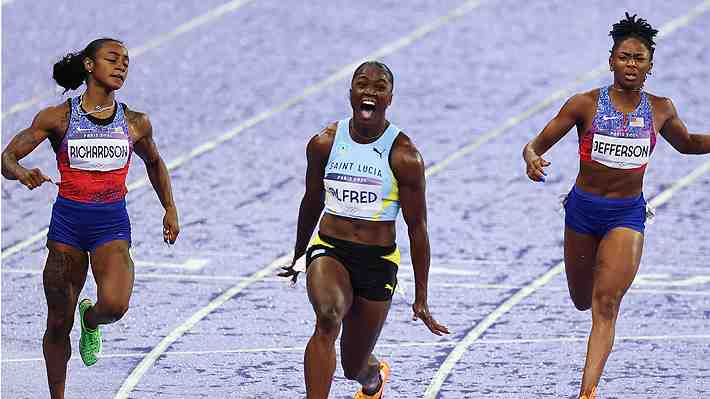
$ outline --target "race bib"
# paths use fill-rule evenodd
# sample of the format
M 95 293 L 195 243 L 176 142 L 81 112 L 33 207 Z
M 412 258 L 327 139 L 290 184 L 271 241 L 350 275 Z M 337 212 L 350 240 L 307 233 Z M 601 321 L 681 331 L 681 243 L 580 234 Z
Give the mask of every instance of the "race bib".
M 650 137 L 638 138 L 613 137 L 600 134 L 594 134 L 591 155 L 592 160 L 613 168 L 622 169 L 632 169 L 640 167 L 648 163 L 651 155 L 651 144 Z
M 104 137 L 100 138 L 68 138 L 68 154 L 70 167 L 77 169 L 91 171 L 109 171 L 123 168 L 128 162 L 130 151 L 129 143 L 127 139 L 123 138 L 117 138 Z
M 324 178 L 325 198 L 325 204 L 327 208 L 337 214 L 348 216 L 353 216 L 372 215 L 378 212 L 382 209 L 382 199 L 380 195 L 382 184 L 380 180 L 368 177 L 361 177 L 335 173 L 330 173 Z

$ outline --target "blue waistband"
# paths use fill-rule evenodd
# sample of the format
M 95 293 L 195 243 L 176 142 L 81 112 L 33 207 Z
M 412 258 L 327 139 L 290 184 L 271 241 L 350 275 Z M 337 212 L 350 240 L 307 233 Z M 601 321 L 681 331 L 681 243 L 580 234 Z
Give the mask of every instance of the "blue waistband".
M 69 199 L 58 195 L 55 202 L 56 203 L 62 206 L 85 209 L 108 209 L 121 208 L 126 206 L 126 201 L 123 199 L 117 201 L 109 202 L 82 202 Z
M 643 194 L 639 194 L 638 196 L 623 198 L 608 198 L 584 191 L 574 185 L 572 189 L 577 196 L 581 199 L 587 201 L 593 202 L 600 205 L 623 206 L 636 204 L 639 200 L 643 199 Z

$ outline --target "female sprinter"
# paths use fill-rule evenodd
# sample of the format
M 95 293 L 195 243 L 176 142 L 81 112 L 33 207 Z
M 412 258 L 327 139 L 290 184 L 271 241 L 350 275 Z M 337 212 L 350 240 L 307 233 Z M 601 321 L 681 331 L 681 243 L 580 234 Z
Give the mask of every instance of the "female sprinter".
M 306 191 L 300 205 L 294 261 L 280 276 L 298 276 L 292 264 L 306 253 L 308 296 L 316 315 L 316 326 L 305 350 L 305 376 L 308 399 L 327 398 L 336 366 L 335 343 L 342 326 L 341 351 L 345 377 L 362 385 L 355 398 L 381 398 L 389 373 L 389 365 L 375 357 L 372 352 L 385 321 L 397 282 L 396 275 L 401 255 L 395 243 L 395 222 L 400 206 L 408 228 L 415 279 L 414 319 L 421 319 L 435 335 L 449 334 L 446 327 L 437 323 L 428 310 L 427 289 L 430 250 L 427 231 L 424 164 L 419 152 L 409 138 L 385 118 L 385 112 L 392 100 L 393 76 L 387 65 L 369 60 L 355 70 L 351 83 L 350 100 L 354 116 L 332 124 L 311 139 L 307 146 Z M 307 244 L 320 217 L 319 231 L 306 250 Z
M 43 339 L 43 350 L 46 363 L 51 398 L 64 398 L 67 363 L 71 356 L 70 333 L 74 320 L 74 311 L 86 278 L 89 262 L 97 285 L 98 297 L 95 305 L 88 299 L 82 300 L 79 307 L 81 329 L 80 352 L 83 361 L 87 366 L 94 365 L 101 348 L 100 324 L 112 323 L 122 318 L 128 308 L 134 280 L 133 263 L 129 254 L 131 230 L 124 197 L 127 191 L 125 181 L 133 150 L 144 160 L 150 180 L 165 210 L 163 221 L 163 240 L 174 244 L 179 232 L 178 217 L 172 194 L 169 174 L 152 138 L 152 127 L 147 115 L 129 109 L 115 100 L 115 91 L 122 87 L 127 76 L 129 59 L 126 47 L 119 40 L 103 38 L 91 42 L 83 51 L 69 54 L 54 65 L 53 77 L 58 84 L 68 90 L 73 90 L 86 83 L 86 92 L 59 105 L 44 109 L 37 114 L 30 127 L 18 133 L 2 152 L 2 175 L 8 179 L 17 180 L 32 190 L 51 179 L 38 169 L 28 169 L 17 163 L 48 138 L 56 154 L 57 164 L 61 179 L 58 196 L 54 205 L 47 240 L 49 252 L 43 275 L 44 288 L 48 307 L 47 327 Z
M 643 85 L 653 65 L 654 37 L 657 32 L 644 20 L 627 14 L 626 18 L 613 25 L 611 32 L 613 43 L 609 62 L 614 84 L 571 97 L 558 113 L 534 139 L 525 146 L 523 156 L 527 166 L 527 176 L 534 181 L 544 181 L 544 167 L 551 165 L 541 157 L 575 125 L 579 135 L 580 169 L 575 184 L 566 199 L 564 261 L 571 299 L 579 311 L 592 308 L 592 326 L 580 391 L 580 398 L 594 399 L 600 376 L 613 344 L 615 324 L 622 298 L 634 279 L 638 269 L 643 248 L 646 206 L 642 191 L 644 173 L 659 133 L 679 152 L 687 154 L 704 154 L 710 152 L 710 135 L 689 134 L 670 99 L 643 92 Z

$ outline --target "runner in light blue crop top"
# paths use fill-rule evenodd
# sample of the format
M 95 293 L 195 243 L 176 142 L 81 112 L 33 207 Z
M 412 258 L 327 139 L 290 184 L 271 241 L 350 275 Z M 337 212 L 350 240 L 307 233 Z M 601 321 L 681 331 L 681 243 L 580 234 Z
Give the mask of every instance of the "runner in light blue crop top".
M 351 137 L 349 131 L 349 118 L 338 122 L 335 139 L 325 169 L 324 181 L 325 195 L 325 212 L 339 216 L 374 221 L 392 221 L 396 219 L 400 208 L 398 184 L 389 163 L 389 153 L 401 129 L 391 123 L 380 137 L 371 143 L 363 144 L 355 142 Z

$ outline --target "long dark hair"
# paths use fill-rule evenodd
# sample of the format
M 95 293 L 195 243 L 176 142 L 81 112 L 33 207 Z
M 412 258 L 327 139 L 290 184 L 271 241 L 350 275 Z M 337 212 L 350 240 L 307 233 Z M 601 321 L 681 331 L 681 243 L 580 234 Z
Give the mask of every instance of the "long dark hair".
M 83 63 L 84 59 L 88 57 L 94 60 L 99 49 L 107 42 L 115 42 L 123 44 L 120 40 L 109 38 L 99 38 L 91 42 L 82 50 L 78 52 L 71 52 L 67 54 L 60 60 L 53 65 L 53 78 L 59 86 L 65 88 L 64 93 L 70 90 L 74 90 L 81 86 L 85 81 L 88 75 Z

